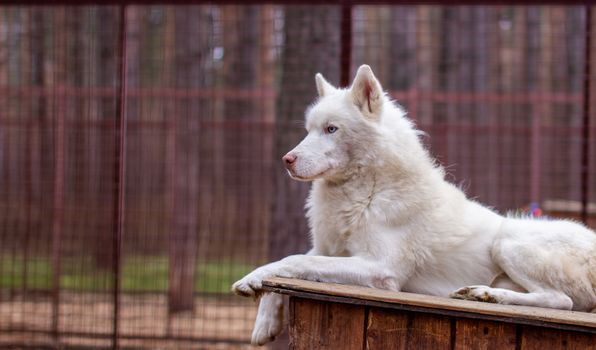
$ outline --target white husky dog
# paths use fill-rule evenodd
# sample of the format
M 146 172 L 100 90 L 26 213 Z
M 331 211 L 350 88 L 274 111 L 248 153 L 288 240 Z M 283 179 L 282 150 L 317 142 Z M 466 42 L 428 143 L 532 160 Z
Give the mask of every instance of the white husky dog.
M 385 95 L 370 67 L 362 65 L 349 89 L 336 89 L 318 73 L 315 80 L 320 98 L 306 113 L 307 136 L 283 158 L 290 176 L 299 181 L 314 181 L 306 206 L 313 247 L 306 255 L 293 255 L 258 268 L 234 284 L 233 291 L 244 296 L 260 296 L 263 279 L 275 276 L 339 283 L 489 302 L 588 311 L 596 308 L 596 234 L 579 223 L 503 216 L 469 198 L 457 187 L 445 180 L 445 172 L 431 157 L 418 138 L 420 134 L 402 110 Z M 281 296 L 267 293 L 261 299 L 252 339 L 253 344 L 263 344 L 273 339 L 282 329 L 283 310 Z

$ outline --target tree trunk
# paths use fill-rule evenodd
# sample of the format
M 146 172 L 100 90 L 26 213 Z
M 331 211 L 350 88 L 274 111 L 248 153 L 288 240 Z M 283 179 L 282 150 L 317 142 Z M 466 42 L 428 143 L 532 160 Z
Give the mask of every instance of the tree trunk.
M 58 332 L 59 320 L 61 262 L 63 246 L 62 239 L 64 235 L 64 205 L 66 193 L 65 182 L 68 144 L 65 130 L 66 108 L 65 96 L 58 90 L 67 84 L 67 71 L 68 63 L 66 39 L 69 31 L 68 13 L 67 9 L 59 9 L 54 13 L 53 20 L 52 47 L 54 48 L 51 65 L 51 73 L 48 80 L 48 87 L 56 92 L 51 99 L 51 108 L 47 109 L 52 112 L 50 118 L 53 124 L 53 196 L 51 257 L 52 255 L 52 332 Z
M 8 94 L 0 93 L 0 106 L 3 106 L 3 112 L 0 116 L 0 175 L 3 179 L 2 184 L 2 206 L 8 203 L 11 190 L 10 175 L 9 169 L 11 161 L 10 152 L 10 132 L 8 126 L 7 120 L 10 114 L 10 108 Z M 9 81 L 9 73 L 10 31 L 10 20 L 9 16 L 10 10 L 0 11 L 0 86 L 7 89 Z M 3 234 L 0 238 L 0 244 L 5 247 L 8 245 L 3 241 L 5 238 Z M 4 211 L 2 219 L 8 221 L 9 215 Z
M 176 111 L 173 127 L 177 128 L 174 142 L 175 156 L 171 180 L 171 187 L 174 206 L 172 216 L 172 228 L 169 244 L 170 257 L 169 262 L 169 281 L 168 304 L 170 313 L 194 310 L 194 289 L 198 242 L 199 221 L 198 220 L 200 152 L 200 119 L 210 113 L 210 105 L 190 99 L 180 103 L 182 107 Z M 212 25 L 211 15 L 208 8 L 196 6 L 176 8 L 175 13 L 176 26 L 175 31 L 175 72 L 177 88 L 192 88 L 203 87 L 210 83 L 210 72 L 207 65 L 211 52 Z
M 540 143 L 541 144 L 542 136 L 540 128 L 543 109 L 546 102 L 530 103 L 528 109 L 530 120 L 524 120 L 524 126 L 529 127 L 531 131 L 528 149 L 530 150 L 527 161 L 529 168 L 526 177 L 525 187 L 529 188 L 529 193 L 520 200 L 524 202 L 517 204 L 524 204 L 528 201 L 539 204 L 541 196 L 540 186 L 542 167 Z M 538 94 L 541 88 L 541 75 L 548 66 L 548 62 L 541 62 L 542 47 L 541 38 L 541 13 L 543 9 L 539 7 L 529 7 L 527 10 L 527 50 L 526 73 L 525 80 L 527 93 Z
M 341 13 L 339 7 L 286 7 L 284 34 L 284 50 L 282 60 L 281 84 L 279 92 L 274 149 L 273 177 L 274 181 L 274 205 L 270 228 L 268 250 L 269 260 L 274 261 L 291 254 L 307 252 L 309 245 L 307 223 L 304 216 L 304 205 L 310 185 L 288 178 L 280 158 L 295 146 L 305 134 L 300 124 L 304 119 L 304 111 L 316 96 L 314 76 L 318 71 L 324 74 L 328 81 L 338 85 L 340 78 L 340 19 Z M 276 349 L 287 348 L 288 340 L 286 332 L 271 345 Z
M 401 91 L 407 91 L 413 88 L 416 81 L 417 68 L 416 61 L 416 48 L 417 40 L 416 35 L 417 11 L 415 7 L 407 6 L 393 6 L 390 13 L 389 42 L 392 43 L 389 47 L 389 71 L 385 89 Z M 411 107 L 414 101 L 406 100 L 409 102 L 406 106 L 409 116 L 415 119 L 420 118 Z
M 436 82 L 434 81 L 437 74 L 437 68 L 436 59 L 439 55 L 435 52 L 438 45 L 437 39 L 433 37 L 434 30 L 433 25 L 434 20 L 433 15 L 437 10 L 427 6 L 417 7 L 417 23 L 418 23 L 416 43 L 416 66 L 421 68 L 417 74 L 415 88 L 417 92 L 431 92 Z M 417 119 L 420 124 L 427 124 L 429 125 L 433 123 L 433 116 L 434 104 L 432 100 L 422 104 L 417 103 Z
M 475 102 L 470 107 L 474 129 L 481 133 L 485 127 L 488 131 L 486 137 L 479 137 L 475 134 L 470 141 L 470 158 L 471 168 L 470 177 L 475 184 L 472 195 L 482 198 L 485 203 L 497 206 L 496 197 L 498 193 L 498 179 L 495 175 L 497 171 L 497 159 L 494 145 L 496 141 L 495 135 L 496 131 L 492 126 L 494 122 L 494 103 Z M 496 46 L 490 35 L 495 22 L 493 14 L 494 10 L 490 8 L 474 7 L 471 12 L 470 32 L 475 34 L 470 37 L 470 49 L 473 57 L 469 67 L 473 67 L 470 79 L 470 86 L 474 93 L 487 94 L 492 92 L 491 85 L 493 79 L 490 70 L 492 58 L 497 55 L 490 55 L 490 50 Z
M 100 112 L 98 116 L 97 133 L 97 141 L 95 136 L 91 140 L 93 146 L 96 142 L 100 145 L 95 152 L 94 158 L 100 166 L 92 170 L 93 182 L 96 182 L 95 188 L 98 192 L 96 205 L 96 217 L 97 223 L 93 239 L 92 246 L 94 259 L 97 266 L 106 269 L 112 269 L 113 252 L 111 248 L 105 249 L 112 246 L 113 208 L 114 202 L 112 186 L 117 185 L 112 183 L 115 175 L 113 166 L 102 166 L 102 164 L 113 164 L 115 151 L 115 129 L 110 128 L 104 129 L 100 127 L 101 122 L 116 120 L 117 107 L 116 103 L 118 72 L 118 30 L 119 26 L 117 10 L 112 7 L 98 7 L 98 21 L 103 29 L 98 32 L 98 77 L 99 87 L 108 88 L 114 92 L 114 96 L 101 97 L 99 103 Z
M 304 111 L 316 96 L 314 76 L 317 72 L 323 73 L 329 82 L 336 84 L 339 82 L 340 22 L 340 12 L 338 7 L 296 7 L 286 8 L 284 33 L 285 43 L 282 61 L 282 70 L 281 85 L 279 93 L 274 152 L 274 159 L 280 162 L 274 166 L 275 192 L 275 205 L 272 220 L 269 242 L 269 260 L 277 260 L 291 254 L 305 251 L 309 248 L 307 223 L 304 217 L 304 204 L 310 185 L 290 179 L 287 175 L 280 160 L 283 155 L 294 147 L 304 135 L 304 130 L 299 125 L 304 119 Z
M 253 189 L 259 188 L 260 178 L 257 173 L 261 158 L 258 156 L 260 140 L 252 140 L 253 136 L 262 128 L 254 128 L 259 118 L 259 101 L 252 97 L 239 99 L 240 94 L 234 97 L 225 99 L 223 105 L 223 125 L 239 123 L 246 127 L 238 128 L 219 128 L 220 132 L 216 141 L 223 154 L 223 177 L 212 179 L 217 183 L 214 201 L 224 201 L 223 206 L 230 209 L 222 212 L 219 222 L 231 222 L 223 232 L 222 249 L 226 249 L 228 254 L 234 257 L 246 253 L 246 246 L 254 236 L 253 225 L 254 218 L 257 217 L 259 207 L 250 202 Z M 261 19 L 260 6 L 223 6 L 222 11 L 222 20 L 224 24 L 224 39 L 223 78 L 225 91 L 240 91 L 252 92 L 258 90 L 259 76 L 259 36 Z M 231 245 L 230 242 L 242 242 L 246 239 L 245 243 Z M 241 236 L 237 235 L 238 230 L 245 231 Z M 235 247 L 241 248 L 234 252 Z

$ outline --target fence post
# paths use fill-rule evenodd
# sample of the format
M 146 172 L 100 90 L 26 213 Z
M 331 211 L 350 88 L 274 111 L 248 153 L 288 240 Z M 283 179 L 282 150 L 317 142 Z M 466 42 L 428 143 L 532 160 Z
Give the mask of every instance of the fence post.
M 581 219 L 586 225 L 588 222 L 588 210 L 589 188 L 589 171 L 590 159 L 589 155 L 590 147 L 590 138 L 591 84 L 591 48 L 592 26 L 592 7 L 589 3 L 585 8 L 586 17 L 585 30 L 584 72 L 583 91 L 583 116 L 581 142 L 581 150 L 582 154 L 581 159 Z
M 127 83 L 127 52 L 126 48 L 127 28 L 126 5 L 121 5 L 119 16 L 120 21 L 119 36 L 119 47 L 120 61 L 118 66 L 119 72 L 119 88 L 116 120 L 117 134 L 117 145 L 115 149 L 115 160 L 114 164 L 115 172 L 115 184 L 117 184 L 114 189 L 114 212 L 112 245 L 113 253 L 113 297 L 114 299 L 112 341 L 113 349 L 119 349 L 118 336 L 120 307 L 120 297 L 121 253 L 123 226 L 124 222 L 125 196 L 126 156 L 126 113 L 127 101 L 126 97 Z

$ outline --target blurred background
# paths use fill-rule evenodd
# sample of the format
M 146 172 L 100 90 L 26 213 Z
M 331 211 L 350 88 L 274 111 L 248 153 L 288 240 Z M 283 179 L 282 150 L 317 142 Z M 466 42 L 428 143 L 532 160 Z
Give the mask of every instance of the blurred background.
M 596 75 L 592 9 L 584 6 L 428 6 L 292 5 L 256 4 L 250 5 L 183 5 L 44 6 L 0 5 L 0 348 L 63 349 L 247 349 L 257 304 L 229 293 L 231 283 L 260 264 L 309 249 L 303 205 L 309 185 L 289 180 L 279 159 L 305 135 L 302 126 L 303 112 L 316 96 L 314 73 L 320 72 L 335 85 L 347 85 L 360 63 L 370 64 L 383 86 L 427 135 L 422 138 L 448 172 L 448 180 L 460 185 L 468 195 L 501 211 L 529 211 L 583 220 L 596 228 L 596 90 L 591 85 Z

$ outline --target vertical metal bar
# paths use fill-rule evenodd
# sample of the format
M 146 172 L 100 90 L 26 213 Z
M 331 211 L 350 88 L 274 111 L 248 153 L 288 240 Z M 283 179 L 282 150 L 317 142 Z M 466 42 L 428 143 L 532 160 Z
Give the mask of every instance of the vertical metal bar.
M 119 52 L 120 56 L 119 67 L 119 88 L 117 110 L 117 146 L 115 150 L 114 174 L 115 172 L 114 201 L 113 238 L 112 242 L 113 254 L 113 276 L 114 280 L 113 291 L 114 306 L 113 319 L 113 337 L 112 341 L 113 349 L 119 349 L 120 288 L 121 264 L 121 252 L 125 204 L 126 151 L 126 140 L 127 130 L 126 115 L 127 68 L 127 28 L 126 5 L 120 5 Z
M 340 38 L 341 42 L 340 57 L 340 80 L 341 86 L 348 86 L 350 82 L 351 57 L 352 47 L 352 5 L 342 5 L 341 10 L 341 21 L 340 26 L 341 34 Z
M 581 159 L 581 211 L 580 216 L 582 221 L 587 224 L 588 216 L 589 179 L 589 167 L 590 163 L 589 150 L 590 124 L 591 73 L 591 49 L 592 27 L 592 9 L 591 5 L 585 5 L 586 16 L 585 31 L 584 71 L 583 94 L 583 116 L 581 142 L 581 150 L 582 154 Z

